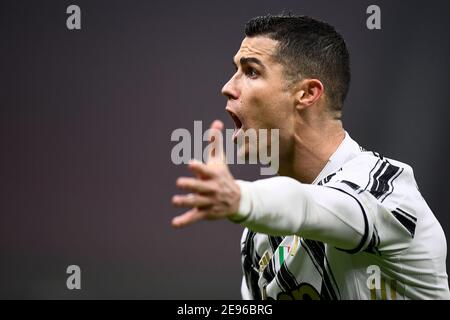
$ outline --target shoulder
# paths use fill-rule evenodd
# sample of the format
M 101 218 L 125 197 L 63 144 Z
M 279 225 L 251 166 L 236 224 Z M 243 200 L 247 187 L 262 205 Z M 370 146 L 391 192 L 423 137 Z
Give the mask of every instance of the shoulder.
M 385 157 L 375 152 L 369 151 L 363 151 L 352 159 L 344 164 L 336 173 L 336 177 L 345 177 L 359 182 L 362 188 L 365 181 L 365 186 L 370 185 L 377 187 L 374 184 L 375 181 L 382 182 L 398 176 L 414 178 L 413 170 L 411 166 L 403 162 L 393 159 Z
M 392 159 L 384 157 L 374 152 L 363 151 L 344 165 L 323 185 L 344 191 L 350 194 L 361 203 L 366 213 L 369 224 L 374 224 L 374 229 L 370 244 L 368 248 L 369 252 L 374 252 L 378 250 L 384 251 L 389 250 L 393 252 L 407 248 L 414 237 L 418 219 L 430 221 L 431 213 L 419 191 L 415 180 L 412 167 L 405 163 Z
M 368 192 L 375 198 L 389 207 L 392 207 L 410 197 L 417 198 L 420 194 L 414 177 L 414 173 L 411 166 L 403 162 L 385 157 L 375 152 L 369 151 L 363 151 L 351 160 L 347 162 L 337 171 L 323 181 L 323 185 L 340 183 L 348 186 L 355 190 L 364 191 Z

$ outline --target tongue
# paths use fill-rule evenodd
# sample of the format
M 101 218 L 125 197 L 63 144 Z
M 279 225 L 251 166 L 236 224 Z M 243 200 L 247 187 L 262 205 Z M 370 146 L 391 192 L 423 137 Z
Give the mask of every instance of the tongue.
M 237 128 L 237 126 L 234 130 L 232 138 L 234 143 L 237 144 L 237 138 L 240 133 L 241 133 L 242 129 L 243 128 Z

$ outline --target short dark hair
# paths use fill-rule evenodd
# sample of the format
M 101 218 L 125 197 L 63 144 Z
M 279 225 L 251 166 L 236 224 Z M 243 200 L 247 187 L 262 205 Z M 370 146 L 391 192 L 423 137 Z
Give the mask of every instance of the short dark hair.
M 343 37 L 336 31 L 334 27 L 326 23 L 307 16 L 296 16 L 284 15 L 269 15 L 252 18 L 245 24 L 245 33 L 246 37 L 266 36 L 279 42 L 276 57 L 280 63 L 284 66 L 289 79 L 294 81 L 306 78 L 316 78 L 322 81 L 325 87 L 326 93 L 330 100 L 329 103 L 332 110 L 341 111 L 350 86 L 350 61 L 349 54 Z

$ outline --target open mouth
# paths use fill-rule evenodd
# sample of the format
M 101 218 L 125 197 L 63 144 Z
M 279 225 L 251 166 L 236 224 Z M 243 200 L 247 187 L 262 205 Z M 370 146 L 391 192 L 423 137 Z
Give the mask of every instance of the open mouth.
M 237 143 L 237 137 L 243 130 L 242 126 L 243 127 L 242 123 L 240 119 L 235 112 L 232 111 L 228 108 L 226 108 L 231 117 L 232 118 L 235 125 L 235 129 L 233 135 L 233 142 L 236 143 Z

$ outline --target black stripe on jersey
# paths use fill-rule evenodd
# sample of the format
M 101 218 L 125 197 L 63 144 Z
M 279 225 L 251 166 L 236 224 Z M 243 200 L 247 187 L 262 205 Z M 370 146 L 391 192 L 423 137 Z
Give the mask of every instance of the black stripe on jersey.
M 303 247 L 318 271 L 322 279 L 322 283 L 321 287 L 320 294 L 323 300 L 337 300 L 338 298 L 335 289 L 335 287 L 340 297 L 340 294 L 336 282 L 332 273 L 331 272 L 331 277 L 335 284 L 334 288 L 330 280 L 330 275 L 324 265 L 325 261 L 328 264 L 322 242 L 311 240 L 303 239 L 302 241 Z
M 268 239 L 273 252 L 277 251 L 276 250 L 283 240 L 283 237 L 279 236 L 278 237 L 274 236 L 268 236 Z
M 400 176 L 400 175 L 404 170 L 404 168 L 400 168 L 397 172 L 392 178 L 389 182 L 389 190 L 391 191 L 386 192 L 384 196 L 380 197 L 381 202 L 383 202 L 389 195 L 393 193 L 394 189 L 394 185 L 393 183 L 396 178 Z
M 250 230 L 248 230 L 247 234 L 242 251 L 243 259 L 243 267 L 248 288 L 251 292 L 253 297 L 258 300 L 261 300 L 261 293 L 258 284 L 259 277 L 259 273 L 258 264 L 255 265 L 252 261 L 252 257 L 254 252 L 254 238 L 256 233 Z
M 414 238 L 415 231 L 417 219 L 414 217 L 408 214 L 402 210 L 398 208 L 396 209 L 398 210 L 393 210 L 392 213 L 397 220 L 408 230 L 411 235 L 412 238 Z
M 259 257 L 255 249 L 255 238 L 257 234 L 249 229 L 247 236 L 246 245 L 249 259 L 255 269 L 258 269 L 259 263 Z
M 322 251 L 317 249 L 318 245 L 315 240 L 303 239 L 303 241 L 302 241 L 305 246 L 305 248 L 309 249 L 313 256 L 315 261 L 318 263 L 321 268 L 323 268 L 323 264 L 324 262 L 323 260 L 324 256 Z
M 321 258 L 316 256 L 313 250 L 307 245 L 306 241 L 313 241 L 311 240 L 307 240 L 303 239 L 302 244 L 303 242 L 303 247 L 310 258 L 321 277 L 322 279 L 322 285 L 323 283 L 324 274 L 323 265 L 323 259 L 319 259 Z M 331 300 L 331 298 L 329 290 L 321 290 L 324 289 L 325 288 L 321 288 L 320 294 L 323 300 Z
M 333 299 L 339 299 L 339 301 L 341 296 L 340 293 L 339 288 L 336 281 L 325 253 L 325 249 L 323 248 L 321 249 L 324 251 L 325 263 L 325 272 L 324 283 L 328 288 L 332 288 L 329 291 L 332 296 Z M 333 283 L 330 283 L 332 279 Z
M 327 257 L 325 253 L 325 246 L 323 242 L 317 241 L 313 241 L 309 241 L 309 246 L 316 252 L 318 257 L 324 257 L 320 260 L 323 261 L 321 265 L 322 265 L 323 275 L 323 281 L 321 291 L 327 290 L 330 298 L 335 300 L 338 299 L 337 294 L 340 296 L 340 292 L 328 261 Z M 331 280 L 334 280 L 332 285 Z
M 365 188 L 363 189 L 367 190 L 369 186 L 370 185 L 371 185 L 372 178 L 373 178 L 372 174 L 373 172 L 377 167 L 380 162 L 380 159 L 378 159 L 375 165 L 371 170 L 369 173 L 369 180 Z
M 287 266 L 283 263 L 280 268 L 280 269 L 277 274 L 278 283 L 283 291 L 288 292 L 289 292 L 295 288 L 299 285 L 294 275 L 288 270 Z
M 356 191 L 360 190 L 360 186 L 359 186 L 356 184 L 350 181 L 344 180 L 339 181 L 343 183 L 344 183 L 349 186 L 354 190 Z
M 382 167 L 380 167 L 380 173 L 377 177 L 376 175 L 374 183 L 372 186 L 369 192 L 373 195 L 378 199 L 388 192 L 389 192 L 390 187 L 388 183 L 400 170 L 400 168 L 391 164 L 390 163 L 386 161 Z M 385 168 L 384 172 L 381 175 L 382 168 L 384 167 Z
M 370 253 L 375 254 L 381 256 L 381 254 L 379 250 L 378 251 L 378 247 L 380 243 L 380 239 L 376 228 L 374 225 L 374 228 L 371 240 L 368 246 L 364 251 Z
M 332 177 L 336 175 L 336 173 L 333 173 L 329 175 L 320 181 L 319 180 L 318 185 L 322 185 L 328 183 L 331 179 Z
M 396 210 L 402 213 L 406 216 L 408 217 L 415 222 L 417 222 L 417 218 L 410 214 L 400 208 L 397 208 Z
M 369 234 L 368 235 L 369 231 L 368 219 L 365 211 L 362 205 L 358 199 L 349 193 L 341 189 L 335 187 L 327 186 L 325 186 L 331 188 L 344 193 L 348 195 L 354 199 L 358 204 L 363 214 L 364 222 L 365 225 L 364 230 L 364 234 L 359 244 L 356 248 L 351 250 L 336 248 L 336 249 L 352 254 L 358 253 L 362 249 L 368 238 Z
M 364 190 L 368 190 L 371 194 L 382 202 L 392 193 L 394 188 L 393 181 L 403 172 L 403 168 L 401 168 L 391 164 L 388 160 L 376 152 L 372 152 L 375 156 L 379 158 L 369 174 L 369 180 Z M 378 168 L 375 173 L 373 173 L 376 168 Z
M 386 167 L 387 166 L 387 162 L 382 162 L 381 165 L 375 173 L 374 172 L 373 178 L 373 182 L 371 186 L 370 187 L 369 192 L 376 197 L 375 192 L 379 187 L 379 178 Z
M 271 259 L 269 263 L 265 268 L 263 272 L 263 276 L 267 281 L 268 283 L 272 281 L 275 276 L 274 259 Z

